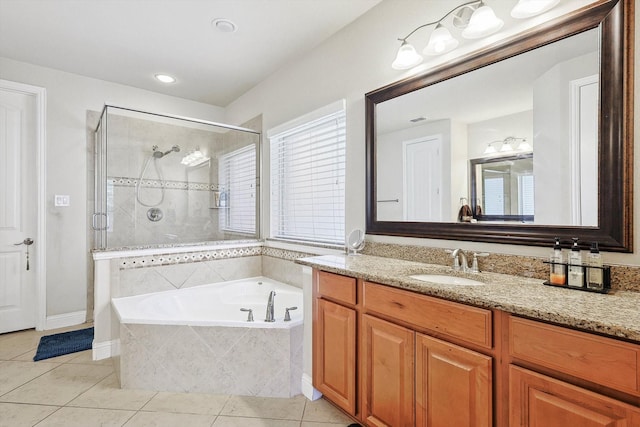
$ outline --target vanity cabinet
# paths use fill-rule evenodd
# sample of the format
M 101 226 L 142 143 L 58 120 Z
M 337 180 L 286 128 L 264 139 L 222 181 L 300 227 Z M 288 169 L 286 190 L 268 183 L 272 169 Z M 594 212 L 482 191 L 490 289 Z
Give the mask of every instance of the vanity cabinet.
M 492 357 L 475 352 L 426 335 L 417 334 L 416 345 L 416 426 L 433 427 L 458 426 L 491 427 L 492 423 L 492 397 L 493 393 L 492 378 Z
M 356 348 L 357 344 L 355 298 L 356 284 L 355 279 L 323 272 L 315 272 L 314 301 L 313 343 L 314 347 L 313 362 L 313 385 L 330 400 L 351 415 L 356 415 Z
M 510 427 L 557 426 L 640 426 L 640 409 L 637 404 L 640 393 L 640 347 L 634 344 L 536 321 L 509 316 L 508 332 Z M 632 401 L 635 405 L 628 404 L 620 399 Z
M 314 270 L 314 386 L 331 401 L 368 426 L 473 427 L 599 427 L 640 427 L 640 345 L 573 329 L 524 318 L 498 310 L 490 310 L 432 297 L 407 290 Z
M 362 323 L 362 373 L 361 377 L 363 397 L 362 419 L 367 425 L 382 426 L 412 427 L 414 423 L 414 385 L 415 381 L 414 352 L 415 332 L 409 329 L 377 318 L 369 315 L 364 315 Z

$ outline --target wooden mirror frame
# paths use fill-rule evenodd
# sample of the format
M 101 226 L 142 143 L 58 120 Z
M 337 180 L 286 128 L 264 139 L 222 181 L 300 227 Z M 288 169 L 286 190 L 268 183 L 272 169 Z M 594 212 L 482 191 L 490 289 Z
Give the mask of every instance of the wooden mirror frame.
M 366 125 L 366 233 L 371 234 L 539 246 L 550 246 L 557 235 L 565 243 L 577 236 L 585 250 L 591 242 L 598 242 L 602 251 L 633 252 L 633 78 L 634 0 L 603 0 L 538 26 L 519 35 L 437 67 L 424 74 L 413 76 L 365 94 Z M 526 224 L 493 224 L 377 221 L 376 132 L 376 105 L 380 103 L 590 29 L 600 27 L 600 85 L 598 207 L 599 227 L 586 227 Z

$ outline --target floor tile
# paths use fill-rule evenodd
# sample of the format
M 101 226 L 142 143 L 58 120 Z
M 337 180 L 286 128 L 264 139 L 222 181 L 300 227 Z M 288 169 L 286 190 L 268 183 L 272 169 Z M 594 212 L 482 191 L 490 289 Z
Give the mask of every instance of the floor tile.
M 322 398 L 314 401 L 307 401 L 302 419 L 304 421 L 327 423 L 334 423 L 346 425 L 353 423 L 351 419 L 330 403 Z
M 155 396 L 156 392 L 144 390 L 139 390 L 121 389 L 115 372 L 97 384 L 68 403 L 68 406 L 84 407 L 108 409 L 137 410 L 141 408 Z
M 102 365 L 111 366 L 113 363 L 112 359 L 109 358 L 96 361 L 93 360 L 93 355 L 92 350 L 88 350 L 84 351 L 70 354 L 69 356 L 73 356 L 67 363 L 95 364 Z
M 296 420 L 268 419 L 239 417 L 219 416 L 214 423 L 212 427 L 299 427 L 300 422 Z
M 10 360 L 32 350 L 34 354 L 40 339 L 40 334 L 33 330 L 19 332 L 0 335 L 0 360 Z
M 301 423 L 301 427 L 345 427 L 353 423 L 352 420 L 351 422 L 350 420 L 348 424 L 340 423 L 333 423 L 313 422 L 304 421 Z
M 56 406 L 32 405 L 25 404 L 5 403 L 0 403 L 0 427 L 31 427 L 48 416 L 60 408 Z
M 216 417 L 213 415 L 191 414 L 183 414 L 160 412 L 137 412 L 125 425 L 125 427 L 174 427 L 178 426 L 193 427 L 211 427 L 212 424 Z
M 291 399 L 281 398 L 272 398 L 239 396 L 232 396 L 222 410 L 221 415 L 262 418 L 294 420 L 301 420 L 304 410 L 305 400 L 304 396 L 300 395 Z
M 113 368 L 99 365 L 63 364 L 35 379 L 0 397 L 0 401 L 8 402 L 59 405 L 64 405 L 99 382 L 113 372 Z
M 109 410 L 103 409 L 63 407 L 36 425 L 36 427 L 121 427 L 136 413 L 133 411 Z
M 60 365 L 52 363 L 40 363 L 17 361 L 0 361 L 0 396 L 11 391 L 16 388 L 53 369 Z
M 141 409 L 144 411 L 157 411 L 179 413 L 206 414 L 207 415 L 218 415 L 230 397 L 226 395 L 203 394 L 195 393 L 177 393 L 159 392 Z

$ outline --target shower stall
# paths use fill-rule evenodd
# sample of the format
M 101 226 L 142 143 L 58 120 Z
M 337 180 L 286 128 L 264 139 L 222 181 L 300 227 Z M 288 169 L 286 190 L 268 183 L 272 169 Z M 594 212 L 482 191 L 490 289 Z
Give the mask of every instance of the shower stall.
M 93 248 L 97 249 L 140 248 L 195 244 L 219 241 L 257 239 L 259 235 L 259 190 L 260 134 L 254 130 L 189 118 L 146 112 L 127 108 L 105 105 L 95 132 L 95 177 L 94 212 L 90 223 L 95 231 Z

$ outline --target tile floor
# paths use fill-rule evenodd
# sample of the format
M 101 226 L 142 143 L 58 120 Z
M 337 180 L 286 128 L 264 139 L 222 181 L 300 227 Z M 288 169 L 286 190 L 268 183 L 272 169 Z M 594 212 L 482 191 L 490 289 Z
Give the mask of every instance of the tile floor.
M 187 393 L 173 393 L 120 389 L 111 360 L 91 361 L 91 350 L 36 362 L 32 361 L 41 336 L 87 326 L 82 325 L 61 330 L 39 332 L 30 330 L 0 335 L 0 427 L 45 426 L 77 427 L 109 426 L 144 427 L 148 426 L 195 427 L 345 427 L 353 421 L 322 399 L 312 402 L 302 396 L 286 399 Z

